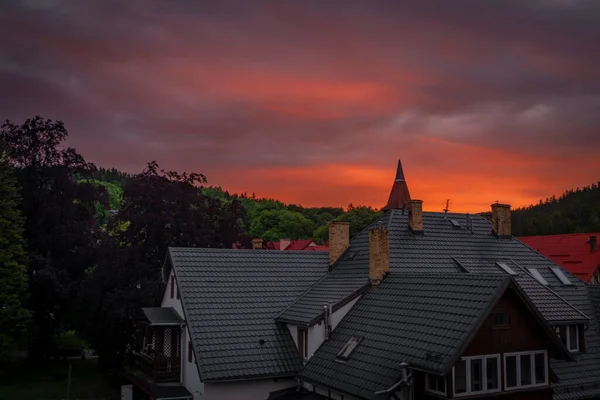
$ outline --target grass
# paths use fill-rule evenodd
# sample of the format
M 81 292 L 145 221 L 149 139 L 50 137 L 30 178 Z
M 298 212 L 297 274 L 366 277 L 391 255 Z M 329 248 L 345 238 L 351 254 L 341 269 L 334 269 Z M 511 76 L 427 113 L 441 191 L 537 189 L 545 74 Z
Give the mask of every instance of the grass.
M 53 400 L 66 399 L 68 368 L 71 363 L 71 376 L 70 399 L 96 399 L 105 398 L 116 399 L 120 397 L 118 387 L 112 386 L 97 369 L 97 359 L 75 359 L 71 360 L 55 360 L 47 361 L 42 365 L 33 366 L 29 365 L 16 367 L 13 378 L 10 383 L 0 383 L 0 400 L 10 400 L 14 399 L 25 400 Z

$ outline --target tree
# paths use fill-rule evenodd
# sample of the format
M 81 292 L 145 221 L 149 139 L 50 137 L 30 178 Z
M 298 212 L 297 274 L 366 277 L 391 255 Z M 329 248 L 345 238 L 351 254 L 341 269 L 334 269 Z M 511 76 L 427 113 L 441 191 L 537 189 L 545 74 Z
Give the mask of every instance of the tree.
M 27 284 L 27 271 L 26 266 L 27 256 L 24 249 L 25 243 L 23 236 L 23 219 L 18 209 L 19 197 L 15 179 L 0 149 L 0 305 L 0 366 L 0 371 L 6 366 L 10 365 L 10 360 L 15 351 L 24 344 L 27 332 L 27 325 L 31 314 L 25 307 Z
M 101 365 L 107 368 L 116 368 L 124 361 L 134 333 L 133 318 L 141 306 L 153 306 L 153 300 L 160 294 L 161 270 L 169 246 L 206 247 L 230 248 L 234 242 L 240 241 L 249 246 L 250 239 L 244 236 L 240 226 L 245 219 L 244 209 L 236 197 L 223 194 L 224 202 L 221 196 L 204 196 L 200 186 L 207 182 L 203 174 L 191 174 L 160 170 L 157 162 L 151 162 L 144 171 L 128 180 L 125 185 L 121 210 L 109 221 L 96 268 L 90 271 L 80 293 L 78 319 L 81 333 L 99 353 Z
M 281 238 L 298 239 L 310 237 L 313 230 L 314 224 L 300 213 L 283 209 L 266 209 L 261 212 L 251 221 L 250 230 L 251 236 L 260 237 L 266 241 L 275 241 Z
M 19 210 L 26 219 L 24 235 L 28 245 L 28 279 L 30 296 L 28 304 L 33 313 L 29 347 L 31 356 L 40 356 L 53 345 L 56 333 L 70 325 L 70 315 L 77 290 L 87 270 L 95 265 L 98 234 L 93 216 L 95 202 L 101 198 L 93 185 L 75 182 L 74 176 L 86 174 L 94 169 L 94 165 L 88 163 L 72 148 L 63 148 L 62 144 L 69 135 L 62 122 L 35 117 L 27 120 L 20 126 L 7 121 L 0 129 L 0 139 L 6 146 L 8 163 L 14 168 L 22 200 Z
M 353 236 L 367 227 L 377 218 L 382 215 L 382 212 L 376 210 L 369 206 L 355 206 L 349 204 L 347 211 L 336 218 L 337 221 L 346 221 L 350 223 L 350 236 Z M 329 232 L 328 229 L 328 225 L 322 225 L 314 231 L 313 236 L 315 240 L 323 242 L 327 240 Z

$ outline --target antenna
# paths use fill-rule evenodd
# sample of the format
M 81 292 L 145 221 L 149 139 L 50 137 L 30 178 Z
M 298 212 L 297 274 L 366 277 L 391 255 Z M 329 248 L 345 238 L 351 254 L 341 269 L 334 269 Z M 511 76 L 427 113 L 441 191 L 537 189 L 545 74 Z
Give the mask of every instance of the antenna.
M 447 199 L 445 204 L 445 208 L 443 210 L 445 214 L 445 219 L 447 213 L 450 209 L 451 205 L 451 199 Z

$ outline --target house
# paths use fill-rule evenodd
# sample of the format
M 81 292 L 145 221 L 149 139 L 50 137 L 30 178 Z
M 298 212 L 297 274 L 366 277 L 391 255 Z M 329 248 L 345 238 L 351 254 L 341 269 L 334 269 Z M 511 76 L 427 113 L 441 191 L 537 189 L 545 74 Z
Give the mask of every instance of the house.
M 295 250 L 320 251 L 328 251 L 328 246 L 320 245 L 312 239 L 287 239 L 283 238 L 278 241 L 267 242 L 266 248 L 274 250 L 288 250 L 286 251 Z
M 600 233 L 578 233 L 576 234 L 563 234 L 540 236 L 519 237 L 518 239 L 527 245 L 586 282 L 597 284 L 600 283 L 600 250 L 598 240 L 600 237 Z
M 165 292 L 160 306 L 140 311 L 140 332 L 145 333 L 136 349 L 139 370 L 130 373 L 141 399 L 305 399 L 423 399 L 463 397 L 478 398 L 500 396 L 504 399 L 551 399 L 562 400 L 600 398 L 600 342 L 597 323 L 600 295 L 578 278 L 510 235 L 510 205 L 493 204 L 491 222 L 478 215 L 424 212 L 418 199 L 390 205 L 379 219 L 350 240 L 348 222 L 333 221 L 329 228 L 329 251 L 266 251 L 257 245 L 255 250 L 170 248 L 164 266 Z M 394 184 L 390 198 L 398 198 L 394 191 L 404 191 L 403 185 Z

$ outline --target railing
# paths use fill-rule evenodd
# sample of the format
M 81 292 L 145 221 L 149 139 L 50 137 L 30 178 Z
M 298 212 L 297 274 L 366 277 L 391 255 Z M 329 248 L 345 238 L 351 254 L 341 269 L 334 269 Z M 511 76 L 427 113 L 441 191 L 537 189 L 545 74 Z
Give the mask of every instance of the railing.
M 181 360 L 179 357 L 163 357 L 153 358 L 143 353 L 137 354 L 138 365 L 142 371 L 156 382 L 180 382 Z

